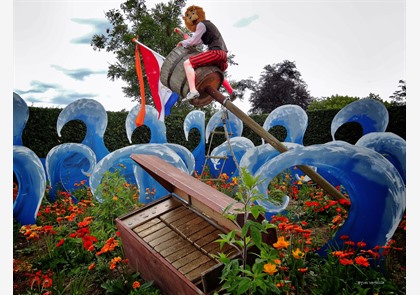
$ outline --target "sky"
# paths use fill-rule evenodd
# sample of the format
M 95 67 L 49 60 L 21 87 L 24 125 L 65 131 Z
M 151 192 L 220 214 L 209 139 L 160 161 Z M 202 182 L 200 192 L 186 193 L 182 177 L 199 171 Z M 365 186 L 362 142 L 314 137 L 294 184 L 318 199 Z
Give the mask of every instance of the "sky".
M 374 93 L 386 101 L 399 87 L 399 80 L 406 80 L 406 35 L 405 31 L 406 5 L 404 0 L 361 1 L 327 0 L 288 1 L 284 0 L 262 1 L 207 1 L 186 1 L 186 7 L 193 4 L 203 7 L 207 18 L 219 28 L 230 52 L 235 55 L 236 65 L 228 67 L 229 79 L 237 80 L 249 78 L 258 81 L 265 66 L 289 60 L 294 62 L 311 96 L 319 98 L 335 95 L 345 95 L 362 98 Z M 126 84 L 121 80 L 111 81 L 107 76 L 108 65 L 116 61 L 112 52 L 94 51 L 90 44 L 91 36 L 96 33 L 103 33 L 109 25 L 104 13 L 118 7 L 123 1 L 106 0 L 77 1 L 57 0 L 13 0 L 13 90 L 21 96 L 29 106 L 62 108 L 80 98 L 89 98 L 97 100 L 109 111 L 129 110 L 137 104 L 123 94 L 121 87 Z M 247 99 L 235 102 L 245 113 L 250 109 Z M 160 1 L 146 1 L 146 5 L 150 8 Z

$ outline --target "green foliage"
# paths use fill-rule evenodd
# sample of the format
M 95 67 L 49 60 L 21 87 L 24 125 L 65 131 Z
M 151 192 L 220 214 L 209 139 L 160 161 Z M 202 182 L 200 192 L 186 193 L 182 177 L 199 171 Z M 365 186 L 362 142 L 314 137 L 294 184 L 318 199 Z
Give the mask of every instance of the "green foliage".
M 321 99 L 316 99 L 312 101 L 309 105 L 307 109 L 309 111 L 331 110 L 339 110 L 351 103 L 360 99 L 360 98 L 356 97 L 342 96 L 337 94 L 330 97 L 325 98 Z
M 92 207 L 92 214 L 96 216 L 96 219 L 100 225 L 107 234 L 114 231 L 116 225 L 115 223 L 115 219 L 125 213 L 139 207 L 138 200 L 138 191 L 137 187 L 127 183 L 120 170 L 115 171 L 109 171 L 105 172 L 101 182 L 95 192 L 95 197 L 100 200 L 100 206 Z M 126 169 L 123 165 L 120 169 Z
M 222 286 L 221 291 L 225 291 L 229 294 L 268 294 L 267 292 L 279 293 L 278 288 L 264 271 L 263 273 L 264 261 L 257 261 L 252 266 L 248 264 L 249 260 L 250 250 L 256 248 L 265 253 L 269 252 L 266 244 L 263 241 L 262 234 L 273 228 L 273 227 L 267 220 L 255 221 L 265 214 L 265 208 L 255 204 L 256 200 L 263 198 L 256 189 L 256 187 L 260 181 L 258 177 L 253 177 L 244 167 L 241 170 L 242 181 L 239 186 L 238 191 L 235 197 L 236 201 L 225 208 L 224 215 L 238 226 L 238 231 L 232 231 L 226 234 L 220 234 L 220 238 L 216 241 L 220 243 L 220 249 L 226 244 L 233 246 L 241 253 L 241 257 L 237 258 L 231 258 L 222 253 L 215 256 L 218 260 L 224 264 L 221 278 Z M 242 208 L 231 211 L 235 203 L 239 203 Z M 243 226 L 239 220 L 239 216 L 243 216 Z

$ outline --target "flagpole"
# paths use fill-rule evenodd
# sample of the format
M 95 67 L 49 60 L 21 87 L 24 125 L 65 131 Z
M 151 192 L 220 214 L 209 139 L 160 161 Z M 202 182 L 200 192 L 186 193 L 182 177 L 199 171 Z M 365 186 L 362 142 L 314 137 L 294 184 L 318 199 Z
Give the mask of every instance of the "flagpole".
M 137 44 L 142 46 L 146 48 L 156 55 L 157 55 L 163 59 L 164 61 L 165 57 L 164 57 L 150 48 L 145 45 L 137 40 L 137 38 L 133 38 L 132 41 L 132 42 L 137 43 Z

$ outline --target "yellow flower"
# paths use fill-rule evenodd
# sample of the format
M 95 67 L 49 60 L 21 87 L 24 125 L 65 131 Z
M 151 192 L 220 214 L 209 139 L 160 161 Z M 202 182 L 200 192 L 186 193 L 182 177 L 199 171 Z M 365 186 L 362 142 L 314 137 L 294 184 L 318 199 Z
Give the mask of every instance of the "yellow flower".
M 264 272 L 265 272 L 270 275 L 273 275 L 276 271 L 277 273 L 276 265 L 271 263 L 268 263 L 264 265 Z
M 274 247 L 278 250 L 282 249 L 283 248 L 287 248 L 290 244 L 289 242 L 285 241 L 284 237 L 282 236 L 278 238 L 277 242 L 273 244 L 273 248 Z
M 298 248 L 296 250 L 292 250 L 292 254 L 295 259 L 299 259 L 304 257 L 304 253 Z

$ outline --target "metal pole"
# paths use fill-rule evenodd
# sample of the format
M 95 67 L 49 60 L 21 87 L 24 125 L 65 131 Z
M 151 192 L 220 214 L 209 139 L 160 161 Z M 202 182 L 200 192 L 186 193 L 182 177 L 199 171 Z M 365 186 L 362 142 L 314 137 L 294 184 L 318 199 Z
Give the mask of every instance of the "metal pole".
M 238 117 L 240 119 L 249 127 L 267 142 L 280 152 L 284 152 L 288 151 L 288 148 L 267 131 L 263 128 L 251 118 L 243 112 L 236 106 L 227 98 L 222 95 L 218 90 L 211 86 L 205 87 L 205 91 L 217 101 Z M 305 165 L 298 165 L 297 167 L 301 170 L 307 175 L 315 182 L 325 190 L 337 200 L 344 199 L 348 200 L 345 196 L 320 175 L 310 167 Z

